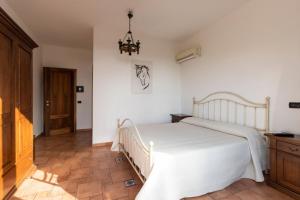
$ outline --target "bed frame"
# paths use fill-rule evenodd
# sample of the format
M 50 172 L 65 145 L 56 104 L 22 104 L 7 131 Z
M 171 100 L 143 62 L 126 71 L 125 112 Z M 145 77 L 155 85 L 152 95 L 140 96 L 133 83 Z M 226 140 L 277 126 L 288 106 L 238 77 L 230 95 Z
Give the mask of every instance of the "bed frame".
M 258 103 L 250 101 L 239 95 L 231 92 L 223 92 L 215 92 L 199 100 L 193 99 L 193 116 L 203 119 L 231 123 L 254 128 L 263 134 L 269 132 L 269 119 L 270 97 L 266 97 L 264 103 Z M 152 170 L 153 164 L 153 149 L 154 143 L 150 142 L 148 146 L 142 140 L 137 126 L 129 119 L 125 119 L 122 121 L 118 120 L 118 130 L 119 148 L 119 152 L 122 152 L 129 162 L 142 182 L 144 183 Z M 126 124 L 134 128 L 137 134 L 122 134 L 121 129 L 125 127 Z M 148 166 L 143 172 L 134 159 L 135 156 L 142 156 L 144 165 Z
M 154 143 L 152 141 L 149 143 L 149 147 L 146 146 L 142 140 L 139 131 L 133 121 L 127 118 L 122 121 L 122 123 L 119 118 L 118 121 L 118 126 L 119 152 L 122 152 L 129 162 L 142 182 L 144 183 L 146 180 L 146 176 L 149 175 L 153 166 L 153 162 L 152 157 L 153 153 L 153 147 Z M 142 154 L 143 157 L 148 166 L 148 170 L 145 172 L 143 174 L 139 167 L 135 164 L 134 159 L 131 154 L 130 152 L 136 152 L 136 151 Z M 127 135 L 121 134 L 121 128 L 125 128 L 124 127 L 126 123 L 128 123 L 134 128 L 136 132 L 136 136 L 134 135 L 130 135 L 130 137 Z M 128 148 L 126 148 L 126 143 Z
M 269 132 L 269 117 L 270 101 L 270 97 L 266 97 L 264 103 L 258 103 L 250 101 L 239 95 L 231 92 L 216 92 L 211 94 L 200 100 L 193 99 L 193 116 L 209 120 L 231 123 L 254 128 L 260 132 L 263 133 Z

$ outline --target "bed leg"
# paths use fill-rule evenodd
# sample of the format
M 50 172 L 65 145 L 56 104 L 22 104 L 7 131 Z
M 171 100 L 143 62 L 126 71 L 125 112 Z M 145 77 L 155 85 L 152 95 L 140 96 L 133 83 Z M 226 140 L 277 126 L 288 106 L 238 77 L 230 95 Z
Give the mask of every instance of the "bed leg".
M 120 123 L 120 119 L 118 119 L 117 122 L 117 127 L 118 141 L 118 153 L 122 152 L 120 150 L 120 144 L 121 146 L 120 139 L 120 130 L 121 124 Z
M 152 168 L 153 162 L 153 148 L 154 144 L 151 140 L 149 144 L 150 144 L 150 151 L 149 155 L 150 165 L 150 170 Z

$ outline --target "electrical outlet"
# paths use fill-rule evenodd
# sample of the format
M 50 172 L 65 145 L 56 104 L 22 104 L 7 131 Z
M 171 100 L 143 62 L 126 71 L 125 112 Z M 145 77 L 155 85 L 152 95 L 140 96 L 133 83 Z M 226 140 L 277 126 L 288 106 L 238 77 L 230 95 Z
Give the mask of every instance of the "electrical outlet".
M 300 109 L 300 102 L 290 102 L 289 104 L 289 108 Z

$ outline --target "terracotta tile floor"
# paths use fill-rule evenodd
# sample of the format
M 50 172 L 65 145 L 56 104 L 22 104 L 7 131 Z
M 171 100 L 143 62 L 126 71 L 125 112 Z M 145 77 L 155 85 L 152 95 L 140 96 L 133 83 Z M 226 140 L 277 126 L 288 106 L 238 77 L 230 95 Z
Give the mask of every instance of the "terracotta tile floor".
M 12 199 L 19 200 L 32 200 L 49 199 L 58 200 L 63 199 L 70 200 L 74 199 L 91 200 L 133 200 L 142 186 L 142 185 L 127 161 L 116 163 L 115 158 L 119 155 L 110 151 L 108 147 L 91 147 L 91 132 L 81 132 L 73 136 L 69 135 L 48 137 L 41 137 L 36 140 L 36 158 L 35 162 L 38 168 L 36 172 L 22 183 Z M 288 196 L 269 187 L 263 183 L 259 184 L 249 180 L 244 179 L 235 183 L 223 190 L 199 197 L 185 199 L 187 200 L 213 200 L 217 199 L 228 200 L 292 200 Z M 138 183 L 137 185 L 129 188 L 124 187 L 123 181 L 133 177 Z

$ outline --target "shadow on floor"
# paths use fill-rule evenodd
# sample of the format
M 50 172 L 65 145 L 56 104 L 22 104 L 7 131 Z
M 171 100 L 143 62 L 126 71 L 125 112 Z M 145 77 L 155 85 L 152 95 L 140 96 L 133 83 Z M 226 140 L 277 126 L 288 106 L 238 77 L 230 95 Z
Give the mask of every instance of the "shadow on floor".
M 97 199 L 117 199 L 121 198 L 125 199 L 134 199 L 142 184 L 131 168 L 130 164 L 124 158 L 122 163 L 116 163 L 115 158 L 122 155 L 110 151 L 109 147 L 92 147 L 92 136 L 89 130 L 84 132 L 80 132 L 74 135 L 66 135 L 46 137 L 40 137 L 36 140 L 35 147 L 35 162 L 37 169 L 35 173 L 24 181 L 18 189 L 13 198 L 26 200 L 33 199 Z M 138 185 L 128 188 L 124 187 L 124 181 L 132 178 L 136 179 Z

